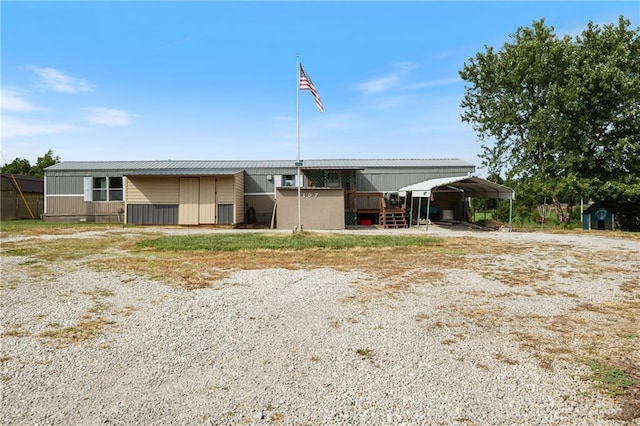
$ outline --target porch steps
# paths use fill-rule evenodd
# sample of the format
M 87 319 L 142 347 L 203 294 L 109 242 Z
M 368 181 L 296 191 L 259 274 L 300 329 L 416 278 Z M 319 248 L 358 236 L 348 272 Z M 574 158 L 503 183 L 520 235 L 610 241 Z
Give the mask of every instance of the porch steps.
M 386 209 L 381 211 L 379 215 L 379 224 L 383 226 L 383 228 L 388 229 L 392 229 L 407 228 L 407 224 L 404 209 Z

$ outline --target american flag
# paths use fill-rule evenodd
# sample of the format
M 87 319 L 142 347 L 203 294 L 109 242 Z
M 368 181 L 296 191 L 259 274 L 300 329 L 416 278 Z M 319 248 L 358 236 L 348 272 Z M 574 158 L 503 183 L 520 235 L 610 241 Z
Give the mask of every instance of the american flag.
M 300 73 L 299 90 L 310 90 L 314 98 L 317 107 L 322 114 L 324 108 L 319 96 L 310 78 L 304 69 L 300 62 Z

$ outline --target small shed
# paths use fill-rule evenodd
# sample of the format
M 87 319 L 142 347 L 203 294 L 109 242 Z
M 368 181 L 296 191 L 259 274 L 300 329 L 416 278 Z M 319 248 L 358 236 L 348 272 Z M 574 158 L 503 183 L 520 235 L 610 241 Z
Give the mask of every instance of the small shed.
M 0 203 L 1 207 L 0 212 L 0 220 L 27 219 L 39 218 L 44 211 L 44 180 L 40 177 L 17 175 L 2 173 L 0 181 Z
M 599 203 L 594 203 L 585 210 L 582 215 L 582 230 L 614 230 L 614 216 L 613 212 L 603 205 Z

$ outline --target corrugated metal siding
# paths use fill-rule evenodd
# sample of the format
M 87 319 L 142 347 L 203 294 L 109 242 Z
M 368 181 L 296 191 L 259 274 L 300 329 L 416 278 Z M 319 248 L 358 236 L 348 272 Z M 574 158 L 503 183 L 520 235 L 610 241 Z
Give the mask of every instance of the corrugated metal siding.
M 218 224 L 233 224 L 234 209 L 232 204 L 218 204 Z
M 218 177 L 216 184 L 217 195 L 216 199 L 218 204 L 232 204 L 234 201 L 234 177 Z
M 234 216 L 233 223 L 240 223 L 244 222 L 244 214 L 245 210 L 244 201 L 244 173 L 239 173 L 235 175 L 234 190 Z
M 131 176 L 126 179 L 126 193 L 127 203 L 136 204 L 178 204 L 180 197 L 180 178 L 174 177 L 135 177 Z
M 146 225 L 173 225 L 178 224 L 178 205 L 154 205 L 144 204 L 140 205 L 132 204 L 127 205 L 127 220 L 129 224 Z
M 416 170 L 397 170 L 393 173 L 384 173 L 377 171 L 373 173 L 368 170 L 366 171 L 357 173 L 357 191 L 398 191 L 398 188 L 427 180 L 444 177 L 465 176 L 468 174 L 468 170 L 462 169 L 434 168 L 420 171 Z
M 65 194 L 66 195 L 73 194 L 84 195 L 84 176 L 47 176 L 46 183 L 46 191 L 47 195 Z
M 179 214 L 178 219 L 180 225 L 197 225 L 199 222 L 199 178 L 180 178 Z
M 201 177 L 200 180 L 199 214 L 199 224 L 215 224 L 216 202 L 216 178 L 212 177 Z

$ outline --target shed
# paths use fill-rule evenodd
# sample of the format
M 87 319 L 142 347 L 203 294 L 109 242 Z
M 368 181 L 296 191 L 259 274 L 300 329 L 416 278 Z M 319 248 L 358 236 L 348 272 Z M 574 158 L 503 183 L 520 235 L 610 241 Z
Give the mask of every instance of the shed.
M 582 226 L 583 230 L 614 230 L 614 216 L 613 212 L 603 205 L 599 203 L 593 203 L 582 213 Z
M 464 200 L 467 198 L 479 198 L 508 199 L 510 202 L 510 212 L 509 227 L 511 227 L 512 202 L 515 198 L 515 191 L 505 186 L 474 176 L 458 176 L 433 179 L 400 188 L 398 192 L 402 196 L 410 195 L 413 205 L 413 199 L 417 198 L 419 206 L 422 202 L 422 199 L 426 199 L 426 212 L 432 213 L 431 202 L 440 198 L 444 205 L 441 214 L 443 219 L 454 219 L 456 215 L 455 209 L 464 210 Z M 458 220 L 462 220 L 465 215 L 464 211 L 457 213 Z
M 37 218 L 44 213 L 44 182 L 43 178 L 31 176 L 17 175 L 2 173 L 0 183 L 1 194 L 0 199 L 1 208 L 0 213 L 0 219 L 3 220 Z

